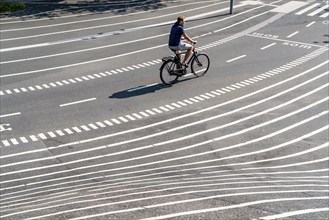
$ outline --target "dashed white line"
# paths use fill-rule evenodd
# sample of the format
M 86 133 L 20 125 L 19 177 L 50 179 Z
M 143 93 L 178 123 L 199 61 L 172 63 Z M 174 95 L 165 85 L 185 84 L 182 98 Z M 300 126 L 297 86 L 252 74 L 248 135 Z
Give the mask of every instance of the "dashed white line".
M 246 57 L 248 55 L 243 55 L 238 57 L 225 61 L 228 63 L 235 61 L 242 58 Z
M 275 43 L 271 43 L 273 44 L 270 44 L 261 48 L 261 50 L 264 50 L 277 44 Z
M 96 100 L 96 98 L 89 98 L 91 99 L 87 99 L 74 102 L 64 104 L 58 105 L 61 107 L 72 105 L 82 103 Z
M 13 116 L 19 115 L 22 113 L 20 112 L 15 112 L 17 113 L 13 113 L 2 115 L 0 115 L 0 118 L 3 118 Z
M 287 36 L 287 38 L 290 38 L 295 35 L 299 33 L 299 31 L 297 31 Z
M 311 26 L 315 23 L 317 22 L 314 21 L 312 22 L 307 25 L 306 26 L 306 27 L 310 27 Z

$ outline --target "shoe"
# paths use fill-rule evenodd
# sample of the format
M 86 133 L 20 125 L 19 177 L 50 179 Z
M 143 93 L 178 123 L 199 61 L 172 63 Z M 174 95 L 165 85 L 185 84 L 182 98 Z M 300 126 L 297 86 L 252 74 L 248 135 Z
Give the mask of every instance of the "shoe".
M 182 64 L 182 67 L 187 68 L 188 68 L 188 64 Z

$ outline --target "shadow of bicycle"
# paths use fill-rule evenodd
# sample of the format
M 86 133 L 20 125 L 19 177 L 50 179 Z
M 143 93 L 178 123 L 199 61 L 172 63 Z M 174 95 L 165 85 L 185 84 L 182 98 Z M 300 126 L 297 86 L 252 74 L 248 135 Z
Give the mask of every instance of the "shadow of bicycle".
M 188 78 L 181 78 L 176 81 L 171 85 L 167 85 L 160 83 L 153 84 L 149 85 L 144 85 L 132 88 L 122 91 L 114 93 L 110 96 L 109 97 L 109 98 L 122 99 L 134 97 L 148 94 L 157 92 L 158 91 L 165 89 L 171 88 L 176 84 L 191 80 L 197 77 L 190 77 Z

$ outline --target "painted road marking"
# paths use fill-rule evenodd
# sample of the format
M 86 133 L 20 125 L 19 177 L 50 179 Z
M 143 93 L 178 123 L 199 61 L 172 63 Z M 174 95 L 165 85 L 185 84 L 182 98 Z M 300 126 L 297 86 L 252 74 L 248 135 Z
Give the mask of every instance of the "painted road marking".
M 294 14 L 299 15 L 300 15 L 318 6 L 319 4 L 320 6 L 320 3 L 316 3 L 312 5 Z
M 287 38 L 290 38 L 295 35 L 299 33 L 299 31 L 297 31 L 287 36 Z
M 276 8 L 271 10 L 271 12 L 285 13 L 289 13 L 295 10 L 308 4 L 309 3 L 298 1 L 291 1 L 287 3 L 280 6 Z
M 235 61 L 242 58 L 246 57 L 248 55 L 241 55 L 241 56 L 225 61 L 228 63 Z
M 91 99 L 87 99 L 74 102 L 64 104 L 58 105 L 61 107 L 63 107 L 76 104 L 87 102 L 96 100 L 96 98 L 89 98 Z
M 297 66 L 314 58 L 328 51 L 328 49 L 326 48 L 321 48 L 317 50 L 312 52 L 311 53 L 300 58 L 287 64 L 270 71 L 264 73 L 268 78 L 277 74 L 280 72 L 283 72 L 293 67 L 289 67 L 287 66 L 294 62 L 295 66 Z M 183 107 L 181 106 L 186 106 L 188 105 L 183 102 L 185 102 L 189 104 L 193 104 L 200 101 L 201 100 L 205 100 L 198 96 L 199 100 L 193 98 L 188 99 L 190 100 L 185 99 L 185 100 L 170 104 L 178 108 Z M 230 92 L 234 90 L 233 85 L 230 87 L 231 86 L 224 88 L 212 92 L 210 93 L 217 95 L 225 94 L 226 92 Z M 157 108 L 152 108 L 153 111 L 149 110 L 139 112 L 139 117 L 138 117 L 136 113 L 132 114 L 137 117 L 135 118 L 145 117 L 149 117 L 148 113 L 152 115 L 153 115 L 157 114 L 153 112 Z M 254 83 L 258 81 L 251 78 L 250 79 L 242 81 L 241 82 L 236 84 L 237 85 L 249 85 Z M 72 127 L 72 130 L 76 131 L 77 133 L 82 132 L 79 128 L 75 127 Z M 119 120 L 115 119 L 111 119 L 114 123 L 118 124 L 122 124 Z M 104 122 L 110 126 L 114 125 L 106 119 Z M 160 115 L 160 110 L 157 109 L 157 111 Z M 209 95 L 207 96 L 207 93 L 203 94 L 208 97 L 209 98 Z M 39 139 L 34 138 L 34 142 L 35 141 Z M 260 74 L 257 77 L 261 78 Z M 296 61 L 300 61 L 297 64 Z M 128 120 L 125 117 L 124 120 Z M 277 70 L 282 69 L 279 71 Z
M 324 6 L 316 10 L 311 13 L 310 13 L 306 16 L 313 16 L 327 9 L 328 9 L 328 5 L 324 5 Z
M 15 112 L 17 113 L 13 113 L 2 115 L 0 115 L 0 118 L 3 118 L 13 116 L 19 115 L 22 113 L 20 112 Z
M 311 26 L 315 23 L 317 22 L 314 21 L 312 22 L 307 25 L 306 26 L 306 27 L 310 27 Z
M 36 73 L 43 72 L 51 70 L 61 69 L 66 68 L 94 63 L 117 58 L 147 51 L 160 48 L 165 46 L 168 44 L 163 44 L 161 45 L 130 52 L 127 53 L 104 58 L 82 62 L 70 64 L 62 66 L 59 66 L 36 70 L 29 71 L 4 75 L 1 75 L 0 78 L 10 77 L 23 75 Z M 241 33 L 245 33 L 250 31 L 253 29 L 258 29 L 269 24 L 270 20 L 272 23 L 273 21 L 278 19 L 283 16 L 279 14 L 265 21 L 236 35 L 237 36 L 232 36 L 227 39 L 224 39 L 223 43 L 224 42 L 230 40 L 232 40 L 242 36 L 245 34 L 241 34 Z M 217 30 L 210 33 L 216 33 L 218 32 L 229 28 L 240 24 L 249 20 L 260 16 L 268 13 L 268 11 L 265 12 L 257 15 L 256 15 L 227 27 Z M 231 16 L 211 23 L 215 23 L 238 16 L 245 13 L 255 10 L 259 8 L 266 7 L 264 6 L 258 6 L 260 7 L 253 8 L 249 10 L 242 12 L 236 15 Z M 163 34 L 161 35 L 155 36 L 143 39 L 135 40 L 131 42 L 127 42 L 124 44 L 141 41 L 153 38 L 160 37 L 168 35 L 169 34 Z M 204 26 L 209 25 L 209 22 L 208 24 L 204 24 L 190 28 L 186 30 L 195 29 Z
M 264 50 L 277 44 L 275 43 L 271 43 L 273 44 L 270 44 L 266 46 L 261 48 L 261 50 Z

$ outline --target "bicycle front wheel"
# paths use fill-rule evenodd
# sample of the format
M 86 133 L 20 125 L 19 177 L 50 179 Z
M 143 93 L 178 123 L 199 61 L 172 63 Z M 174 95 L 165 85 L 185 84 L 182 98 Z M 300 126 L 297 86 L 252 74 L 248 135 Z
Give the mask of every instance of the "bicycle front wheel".
M 207 71 L 208 71 L 210 64 L 210 60 L 208 56 L 209 55 L 203 54 L 197 54 L 193 59 L 191 65 L 191 70 L 194 75 L 198 77 L 204 76 Z
M 178 76 L 174 74 L 174 72 L 176 68 L 176 64 L 173 60 L 169 60 L 164 63 L 163 64 L 160 69 L 160 78 L 163 83 L 167 85 L 169 85 L 173 83 L 173 82 L 177 80 Z

